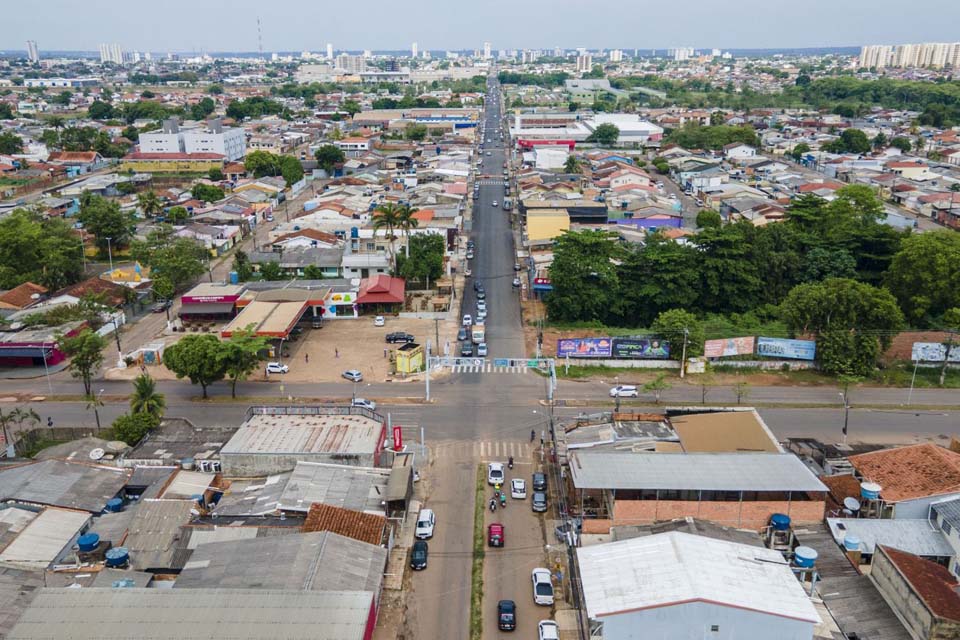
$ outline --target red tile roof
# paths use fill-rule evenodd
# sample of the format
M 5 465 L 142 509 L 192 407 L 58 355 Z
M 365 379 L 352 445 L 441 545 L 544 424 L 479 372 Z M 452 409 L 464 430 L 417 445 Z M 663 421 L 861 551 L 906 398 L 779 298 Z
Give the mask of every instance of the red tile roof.
M 864 479 L 882 485 L 881 497 L 888 502 L 895 502 L 956 492 L 960 494 L 960 454 L 930 443 L 881 450 L 850 456 L 849 461 Z
M 337 245 L 339 241 L 336 235 L 313 229 L 303 229 L 276 237 L 272 244 L 278 244 L 287 239 L 303 237 L 333 245 Z
M 891 561 L 915 593 L 936 616 L 960 623 L 960 596 L 957 592 L 958 583 L 955 577 L 943 566 L 909 553 L 888 546 L 878 545 Z
M 328 531 L 371 544 L 378 545 L 382 543 L 387 521 L 385 517 L 379 515 L 361 512 L 321 503 L 312 503 L 302 529 L 304 533 Z
M 8 308 L 23 309 L 37 301 L 33 296 L 41 296 L 47 292 L 46 288 L 40 285 L 29 282 L 25 282 L 0 296 L 0 307 Z
M 70 163 L 74 162 L 87 163 L 95 162 L 100 153 L 94 151 L 82 152 L 76 152 L 61 151 L 49 153 L 48 162 L 63 162 Z
M 114 306 L 118 306 L 125 302 L 126 296 L 126 287 L 97 277 L 93 277 L 70 286 L 57 292 L 57 295 L 69 295 L 78 298 L 82 298 L 88 295 L 98 295 L 103 294 L 106 303 Z
M 132 152 L 123 157 L 124 160 L 216 160 L 223 160 L 225 156 L 214 153 L 171 153 L 149 152 Z
M 385 274 L 379 274 L 370 278 L 362 279 L 357 298 L 357 304 L 388 304 L 403 303 L 405 299 L 405 281 L 400 278 L 395 278 Z

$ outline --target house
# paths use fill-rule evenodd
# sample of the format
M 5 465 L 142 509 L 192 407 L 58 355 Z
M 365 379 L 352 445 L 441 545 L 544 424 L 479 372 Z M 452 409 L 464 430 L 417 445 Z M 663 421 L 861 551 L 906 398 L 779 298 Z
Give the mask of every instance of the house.
M 815 626 L 821 619 L 790 566 L 779 551 L 676 531 L 576 548 L 588 618 L 599 629 L 590 636 L 610 640 L 632 640 L 636 638 L 729 638 L 739 640 L 811 640 Z
M 723 148 L 723 154 L 725 158 L 736 161 L 749 159 L 756 157 L 756 148 L 748 144 L 737 142 L 726 144 Z
M 382 273 L 362 280 L 360 286 L 356 304 L 364 310 L 385 311 L 402 309 L 405 299 L 405 281 L 401 278 L 396 278 Z
M 47 163 L 67 167 L 73 170 L 71 175 L 87 173 L 100 167 L 103 163 L 103 158 L 97 151 L 87 151 L 83 152 L 77 151 L 58 151 L 48 154 Z
M 939 175 L 930 171 L 928 165 L 918 160 L 913 161 L 897 161 L 889 162 L 885 165 L 887 170 L 893 173 L 899 177 L 911 180 L 924 181 L 940 177 Z
M 956 498 L 933 503 L 930 518 L 942 534 L 947 544 L 953 549 L 952 558 L 947 566 L 953 575 L 960 577 L 960 498 Z
M 233 182 L 237 182 L 246 177 L 246 168 L 242 162 L 232 162 L 225 165 L 222 171 L 226 180 Z
M 26 282 L 0 295 L 0 316 L 6 311 L 12 312 L 22 310 L 38 304 L 43 298 L 47 292 L 46 288 L 40 285 L 29 282 Z
M 883 597 L 909 630 L 913 638 L 924 640 L 937 640 L 960 637 L 960 588 L 956 576 L 940 565 L 890 546 L 878 546 L 871 572 L 871 578 Z

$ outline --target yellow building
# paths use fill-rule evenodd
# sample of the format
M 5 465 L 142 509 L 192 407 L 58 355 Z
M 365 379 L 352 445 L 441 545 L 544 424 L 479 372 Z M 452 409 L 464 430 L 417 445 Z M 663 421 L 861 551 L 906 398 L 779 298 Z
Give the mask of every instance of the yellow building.
M 423 370 L 425 365 L 424 354 L 424 350 L 421 345 L 413 343 L 407 343 L 395 350 L 395 362 L 396 372 L 402 374 L 408 374 L 418 372 Z
M 526 233 L 528 241 L 533 244 L 541 244 L 551 242 L 570 228 L 570 218 L 566 209 L 533 209 L 526 212 Z
M 135 152 L 124 156 L 121 161 L 123 167 L 131 169 L 139 173 L 205 173 L 212 169 L 222 169 L 226 160 L 223 155 L 212 153 L 151 153 Z

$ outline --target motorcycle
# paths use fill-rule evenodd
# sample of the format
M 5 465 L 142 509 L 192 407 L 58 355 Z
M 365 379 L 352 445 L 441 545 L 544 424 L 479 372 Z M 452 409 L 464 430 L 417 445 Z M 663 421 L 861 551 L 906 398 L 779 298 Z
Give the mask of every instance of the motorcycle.
M 508 468 L 512 470 L 514 465 L 514 460 L 512 456 L 510 456 L 508 460 Z
M 491 512 L 495 512 L 496 510 L 496 500 L 492 499 L 491 500 L 489 504 L 489 508 Z
M 505 509 L 506 503 L 506 496 L 503 492 L 500 496 L 500 506 Z

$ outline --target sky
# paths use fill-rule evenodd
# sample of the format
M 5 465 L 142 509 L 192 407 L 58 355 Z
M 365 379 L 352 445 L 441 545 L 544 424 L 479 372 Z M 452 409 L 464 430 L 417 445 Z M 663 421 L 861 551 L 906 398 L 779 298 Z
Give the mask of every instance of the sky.
M 0 13 L 0 50 L 23 50 L 27 39 L 36 40 L 42 50 L 96 50 L 101 42 L 118 43 L 125 50 L 165 52 L 257 51 L 257 16 L 262 20 L 263 51 L 322 51 L 330 41 L 337 50 L 403 50 L 416 40 L 420 50 L 478 49 L 488 40 L 494 48 L 586 48 L 659 49 L 684 46 L 699 48 L 787 48 L 960 41 L 960 0 L 915 0 L 906 5 L 892 0 L 744 0 L 734 3 L 717 0 L 685 0 L 670 2 L 642 0 L 482 0 L 473 3 L 460 0 L 369 0 L 335 3 L 330 0 L 173 0 L 146 2 L 142 0 L 44 0 L 38 3 L 4 1 Z

